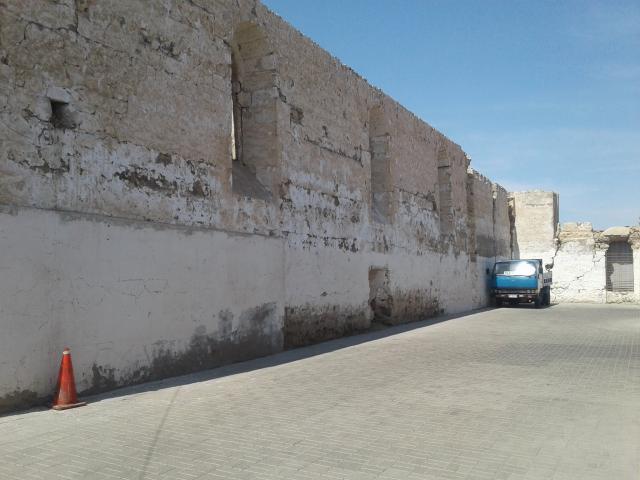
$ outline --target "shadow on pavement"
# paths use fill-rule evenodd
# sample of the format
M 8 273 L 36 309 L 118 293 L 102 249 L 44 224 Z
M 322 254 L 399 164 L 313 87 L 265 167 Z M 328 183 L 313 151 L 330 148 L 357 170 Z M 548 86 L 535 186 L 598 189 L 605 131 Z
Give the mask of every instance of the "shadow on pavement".
M 393 326 L 376 326 L 366 332 L 340 338 L 304 347 L 288 350 L 268 356 L 193 373 L 120 388 L 104 393 L 83 397 L 82 400 L 91 403 L 114 398 L 179 386 L 221 378 L 228 376 L 276 366 L 305 359 L 384 338 L 448 321 L 491 310 L 494 308 L 483 308 L 459 314 L 437 316 L 426 320 Z M 0 418 L 15 415 L 21 415 L 30 412 L 48 410 L 48 407 L 39 407 L 26 410 L 3 413 Z

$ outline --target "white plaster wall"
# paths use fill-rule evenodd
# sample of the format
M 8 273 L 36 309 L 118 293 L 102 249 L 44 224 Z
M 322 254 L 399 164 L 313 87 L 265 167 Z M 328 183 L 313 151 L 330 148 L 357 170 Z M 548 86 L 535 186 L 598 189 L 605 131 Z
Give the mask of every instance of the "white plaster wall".
M 552 300 L 556 302 L 601 303 L 606 302 L 606 293 L 604 288 L 605 280 L 605 252 L 586 251 L 580 246 L 573 243 L 565 246 L 559 251 L 556 257 L 553 275 Z
M 240 356 L 252 357 L 281 350 L 284 295 L 284 266 L 282 240 L 260 236 L 229 235 L 221 232 L 191 230 L 89 216 L 13 207 L 0 207 L 0 311 L 0 398 L 21 391 L 35 392 L 39 396 L 51 396 L 63 347 L 71 346 L 78 389 L 82 391 L 95 387 L 96 374 L 119 383 L 163 374 L 152 369 L 162 367 L 158 360 L 169 358 L 188 368 L 180 362 L 199 361 L 193 354 L 194 343 L 225 352 L 234 347 Z
M 634 254 L 633 258 L 634 264 L 634 291 L 636 295 L 637 302 L 640 303 L 640 245 L 634 246 L 633 254 Z
M 490 304 L 490 290 L 491 274 L 496 261 L 508 260 L 510 257 L 500 256 L 496 258 L 492 257 L 482 257 L 478 256 L 477 258 L 475 276 L 475 281 L 473 281 L 472 287 L 474 290 L 474 297 L 475 308 L 479 308 L 487 306 Z M 487 274 L 487 269 L 489 270 L 489 274 Z
M 597 243 L 590 223 L 570 223 L 562 225 L 559 237 L 560 246 L 554 260 L 552 294 L 552 301 L 559 302 L 606 303 L 605 285 L 606 281 L 606 245 Z
M 468 257 L 464 255 L 456 256 L 427 252 L 419 257 L 399 253 L 388 258 L 392 291 L 394 291 L 394 302 L 397 309 L 404 309 L 407 313 L 397 315 L 404 317 L 419 316 L 422 309 L 429 311 L 429 301 L 437 309 L 436 313 L 444 312 L 455 313 L 473 308 Z
M 478 257 L 477 262 L 470 262 L 468 256 L 448 254 L 427 251 L 420 255 L 414 255 L 397 250 L 391 253 L 381 253 L 373 251 L 343 252 L 334 249 L 316 246 L 311 249 L 301 249 L 289 243 L 285 256 L 285 272 L 287 316 L 294 330 L 288 332 L 294 335 L 293 345 L 335 336 L 371 326 L 372 314 L 369 304 L 369 269 L 374 268 L 388 269 L 389 283 L 393 305 L 392 322 L 401 323 L 425 319 L 443 313 L 458 313 L 488 305 L 488 287 L 485 269 L 493 267 L 493 258 Z M 296 339 L 304 332 L 304 338 Z
M 5 334 L 0 340 L 0 411 L 4 395 L 23 391 L 49 395 L 63 346 L 72 346 L 80 389 L 101 389 L 211 366 L 212 361 L 233 361 L 281 348 L 290 330 L 303 344 L 334 337 L 370 326 L 368 271 L 373 266 L 388 266 L 394 303 L 393 322 L 406 322 L 446 312 L 460 312 L 486 304 L 486 257 L 509 249 L 509 226 L 506 192 L 477 174 L 479 188 L 470 199 L 467 157 L 462 149 L 253 0 L 223 1 L 204 9 L 187 0 L 151 2 L 44 3 L 38 7 L 16 0 L 0 3 L 0 14 L 11 20 L 1 30 L 0 97 L 9 100 L 0 117 L 0 179 L 0 204 L 23 208 L 2 207 L 0 219 L 0 318 Z M 261 149 L 255 178 L 266 179 L 273 198 L 254 198 L 234 192 L 231 154 L 232 56 L 230 44 L 248 21 L 258 33 L 254 47 L 274 52 L 259 61 L 269 72 L 269 88 L 252 95 L 249 101 L 276 103 L 263 119 L 270 149 Z M 389 193 L 389 218 L 379 224 L 371 219 L 373 176 Z M 372 133 L 390 135 L 390 155 L 381 172 L 371 168 Z M 68 129 L 58 126 L 50 103 L 63 95 L 78 124 Z M 450 201 L 442 202 L 437 170 L 441 161 L 450 166 Z M 372 112 L 382 111 L 380 125 L 373 129 Z M 440 230 L 451 215 L 453 227 L 445 236 Z M 25 402 L 15 398 L 4 403 L 25 407 Z M 220 356 L 203 354 L 203 349 L 221 350 Z M 46 213 L 44 209 L 77 212 L 73 214 Z
M 364 254 L 358 253 L 349 253 L 331 248 L 316 247 L 311 250 L 288 248 L 286 252 L 285 268 L 286 296 L 286 305 L 308 305 L 319 304 L 340 305 L 344 307 L 361 307 L 367 303 L 369 293 L 367 283 L 369 265 Z

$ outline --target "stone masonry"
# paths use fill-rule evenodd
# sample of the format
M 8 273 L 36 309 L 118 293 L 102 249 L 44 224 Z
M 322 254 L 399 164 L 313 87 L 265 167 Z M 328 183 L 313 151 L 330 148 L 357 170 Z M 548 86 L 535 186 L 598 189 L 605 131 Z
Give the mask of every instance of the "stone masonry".
M 640 227 L 613 227 L 603 231 L 594 230 L 591 222 L 558 224 L 558 195 L 552 192 L 531 191 L 510 194 L 510 208 L 514 224 L 512 239 L 514 258 L 543 258 L 545 263 L 553 266 L 553 280 L 552 296 L 555 302 L 611 303 L 640 303 Z M 616 291 L 610 283 L 612 272 L 617 269 L 624 269 L 627 280 L 626 291 Z M 607 254 L 622 246 L 628 253 L 615 258 L 607 265 Z
M 497 259 L 511 257 L 511 227 L 506 190 L 474 171 L 461 148 L 338 61 L 255 0 L 94 1 L 90 0 L 11 0 L 0 2 L 0 250 L 0 411 L 44 402 L 52 394 L 61 350 L 71 346 L 80 393 L 93 393 L 264 355 L 370 328 L 373 321 L 392 324 L 470 310 L 488 304 L 487 269 Z

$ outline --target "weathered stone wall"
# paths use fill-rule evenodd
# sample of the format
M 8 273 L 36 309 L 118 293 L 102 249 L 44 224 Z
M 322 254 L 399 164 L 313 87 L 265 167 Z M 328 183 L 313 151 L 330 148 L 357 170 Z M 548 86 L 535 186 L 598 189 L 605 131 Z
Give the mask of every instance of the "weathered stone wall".
M 72 347 L 80 391 L 92 392 L 235 361 L 368 328 L 372 321 L 399 323 L 482 306 L 487 302 L 486 268 L 496 259 L 511 257 L 510 227 L 506 191 L 476 173 L 468 173 L 469 160 L 460 148 L 254 1 L 154 2 L 11 0 L 0 4 L 0 267 L 0 409 L 35 403 L 51 394 L 60 352 L 65 345 Z
M 513 245 L 513 254 L 518 258 L 543 258 L 547 264 L 553 264 L 553 276 L 552 299 L 557 302 L 611 303 L 632 302 L 640 302 L 640 285 L 638 276 L 640 241 L 640 228 L 614 227 L 604 231 L 594 231 L 591 223 L 563 223 L 557 233 L 553 226 L 558 220 L 558 198 L 556 193 L 533 191 L 510 194 L 510 205 L 513 229 L 512 237 Z M 633 292 L 615 292 L 607 290 L 607 277 L 606 256 L 611 243 L 617 241 L 628 243 L 633 251 L 634 287 Z
M 635 281 L 634 290 L 637 296 L 638 303 L 640 303 L 640 227 L 636 229 L 634 237 L 631 243 L 633 250 L 634 279 Z
M 559 201 L 557 192 L 529 191 L 527 192 L 515 192 L 509 194 L 511 212 L 513 223 L 512 248 L 515 258 L 542 258 L 545 264 L 552 263 L 556 250 L 556 241 L 559 218 Z
M 0 410 L 14 402 L 36 401 L 53 391 L 62 347 L 71 346 L 78 389 L 83 392 L 96 392 L 124 384 L 141 382 L 277 352 L 282 349 L 283 289 L 283 247 L 281 239 L 203 229 L 171 228 L 155 222 L 134 223 L 130 220 L 83 214 L 4 206 L 0 208 L 0 243 L 3 253 L 0 268 L 0 319 L 2 326 L 0 357 Z
M 476 274 L 479 279 L 485 279 L 474 284 L 474 296 L 479 304 L 486 304 L 489 300 L 490 273 L 496 260 L 502 260 L 511 258 L 511 237 L 508 204 L 508 193 L 503 188 L 472 169 L 469 169 L 467 184 L 468 230 L 471 258 L 475 264 Z
M 572 302 L 607 303 L 640 303 L 640 286 L 638 280 L 638 257 L 640 233 L 640 228 L 633 228 L 619 227 L 603 231 L 594 231 L 590 223 L 564 223 L 561 228 L 558 239 L 559 247 L 555 260 L 554 273 L 554 296 L 557 301 Z M 634 282 L 633 291 L 627 292 L 608 291 L 606 287 L 607 282 L 606 255 L 611 243 L 621 241 L 630 244 L 633 254 Z M 618 237 L 610 233 L 616 230 L 625 232 L 623 237 Z
M 554 259 L 552 297 L 555 302 L 567 302 L 605 303 L 606 299 L 605 282 L 605 255 L 608 246 L 599 233 L 593 231 L 591 223 L 565 223 L 561 225 L 558 237 L 559 247 Z

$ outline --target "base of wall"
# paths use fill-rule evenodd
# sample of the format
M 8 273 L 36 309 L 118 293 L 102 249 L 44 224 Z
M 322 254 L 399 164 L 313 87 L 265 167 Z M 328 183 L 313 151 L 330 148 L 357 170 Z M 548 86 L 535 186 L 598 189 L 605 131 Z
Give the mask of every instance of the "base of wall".
M 343 306 L 333 305 L 316 306 L 312 305 L 294 306 L 285 307 L 284 332 L 284 348 L 291 348 L 299 347 L 357 333 L 367 330 L 371 325 L 371 311 L 367 305 L 349 308 Z
M 62 349 L 71 347 L 77 387 L 81 395 L 95 394 L 126 386 L 199 371 L 276 353 L 285 348 L 292 348 L 366 331 L 372 327 L 371 295 L 377 291 L 369 275 L 376 264 L 389 274 L 377 299 L 386 296 L 387 317 L 376 322 L 392 325 L 423 320 L 445 313 L 459 313 L 483 306 L 487 290 L 485 268 L 492 261 L 471 262 L 467 256 L 427 252 L 417 257 L 403 253 L 340 252 L 330 248 L 305 248 L 288 245 L 282 238 L 240 234 L 208 229 L 196 229 L 100 216 L 0 205 L 0 251 L 9 253 L 0 257 L 0 314 L 4 326 L 0 342 L 0 412 L 48 404 L 54 391 Z
M 619 303 L 623 303 L 640 304 L 640 297 L 637 293 L 633 292 L 615 292 L 607 291 L 605 295 L 606 295 L 606 303 L 615 304 Z
M 0 205 L 0 251 L 9 253 L 0 256 L 0 315 L 2 322 L 0 341 L 0 411 L 46 404 L 54 392 L 62 350 L 71 347 L 77 388 L 80 394 L 93 394 L 125 386 L 202 370 L 280 352 L 283 345 L 284 292 L 283 279 L 284 252 L 282 239 L 237 234 L 205 229 L 192 229 L 105 217 Z

